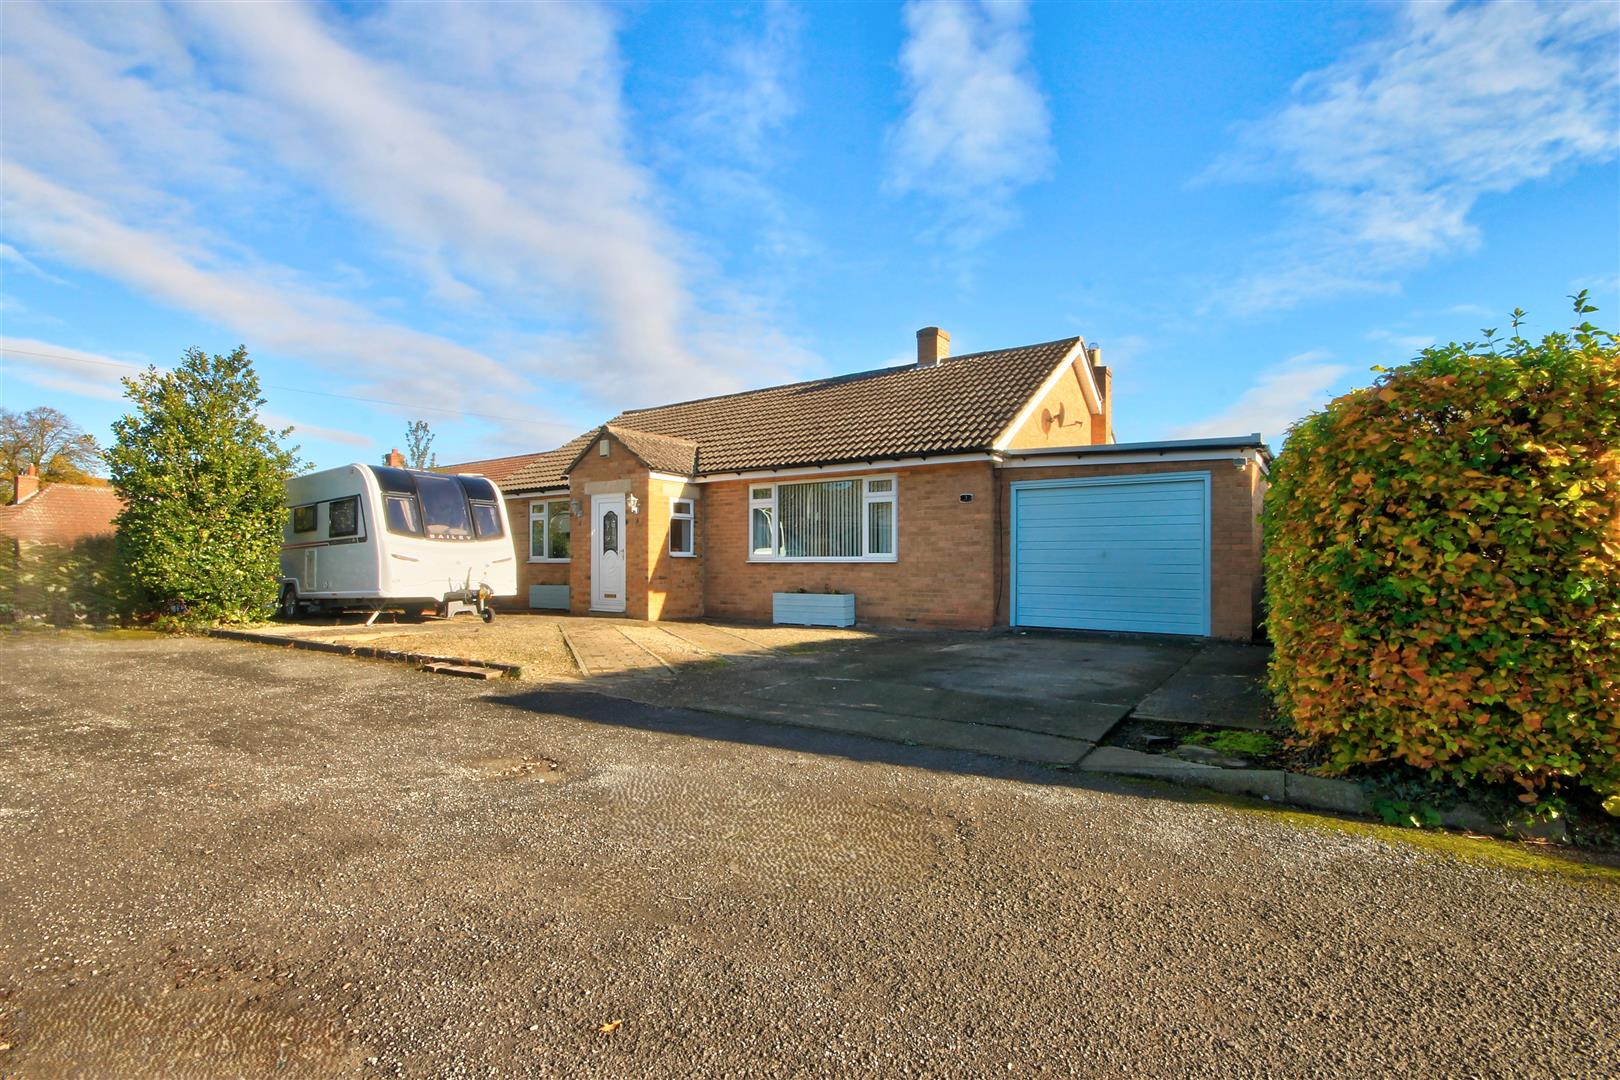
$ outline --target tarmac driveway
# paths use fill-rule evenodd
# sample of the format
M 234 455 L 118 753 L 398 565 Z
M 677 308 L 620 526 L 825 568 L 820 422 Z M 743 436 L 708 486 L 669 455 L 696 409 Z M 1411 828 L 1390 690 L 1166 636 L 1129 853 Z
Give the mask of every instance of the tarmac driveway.
M 1165 639 L 1120 638 L 1027 632 L 985 634 L 882 634 L 800 650 L 783 650 L 722 664 L 674 666 L 593 680 L 593 689 L 642 701 L 1054 765 L 1074 765 L 1124 717 L 1254 728 L 1267 724 L 1266 703 L 1259 684 L 1269 652 L 1263 647 Z
M 394 664 L 209 640 L 0 634 L 0 659 L 13 674 L 0 715 L 0 1075 L 11 1077 L 560 1077 L 610 1080 L 673 1077 L 1613 1077 L 1620 1050 L 1613 1010 L 1620 977 L 1620 880 L 1612 870 L 1539 856 L 1533 849 L 1274 812 L 988 758 L 638 704 L 600 695 L 425 675 Z M 943 659 L 995 655 L 916 641 L 935 680 L 957 677 Z

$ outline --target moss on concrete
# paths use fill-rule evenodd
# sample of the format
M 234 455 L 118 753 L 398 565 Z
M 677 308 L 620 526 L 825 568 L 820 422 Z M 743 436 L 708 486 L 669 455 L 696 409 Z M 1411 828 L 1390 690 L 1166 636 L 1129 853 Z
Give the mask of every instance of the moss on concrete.
M 1294 826 L 1376 839 L 1387 843 L 1402 844 L 1461 862 L 1498 869 L 1560 877 L 1565 880 L 1620 887 L 1620 867 L 1606 863 L 1589 861 L 1580 854 L 1564 849 L 1538 847 L 1527 843 L 1483 838 L 1448 832 L 1398 828 L 1293 810 L 1256 806 L 1244 800 L 1229 800 L 1228 806 Z

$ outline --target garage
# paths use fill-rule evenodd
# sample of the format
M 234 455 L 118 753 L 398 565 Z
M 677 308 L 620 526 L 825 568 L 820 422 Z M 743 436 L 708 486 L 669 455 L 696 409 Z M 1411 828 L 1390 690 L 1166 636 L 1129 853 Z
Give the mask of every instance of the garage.
M 1210 634 L 1210 474 L 1201 472 L 1042 480 L 1012 484 L 1010 603 L 1010 622 L 1017 626 L 1191 635 Z

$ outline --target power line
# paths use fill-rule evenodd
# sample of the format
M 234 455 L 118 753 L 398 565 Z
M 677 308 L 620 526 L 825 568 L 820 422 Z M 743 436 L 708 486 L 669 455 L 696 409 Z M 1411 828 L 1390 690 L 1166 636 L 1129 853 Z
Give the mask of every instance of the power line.
M 409 403 L 271 384 L 260 384 L 263 389 L 397 407 L 408 410 L 426 411 L 458 416 L 483 418 L 514 423 L 526 423 L 531 418 L 519 418 L 468 410 Z M 69 362 L 120 370 L 141 369 L 136 365 L 120 362 L 21 349 L 0 345 L 0 352 L 20 356 Z

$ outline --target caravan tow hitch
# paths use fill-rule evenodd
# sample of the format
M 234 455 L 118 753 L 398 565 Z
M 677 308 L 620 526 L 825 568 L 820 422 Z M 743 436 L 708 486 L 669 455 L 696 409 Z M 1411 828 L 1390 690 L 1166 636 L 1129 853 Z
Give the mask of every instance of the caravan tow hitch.
M 477 613 L 485 623 L 492 622 L 495 614 L 492 605 L 494 594 L 487 584 L 482 583 L 475 589 L 468 588 L 445 594 L 442 613 L 446 619 L 462 613 Z

